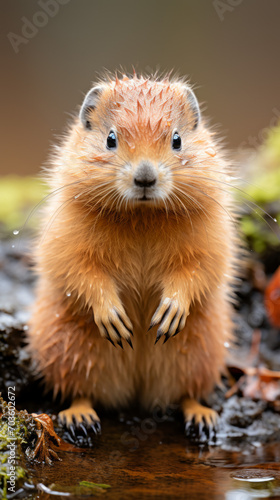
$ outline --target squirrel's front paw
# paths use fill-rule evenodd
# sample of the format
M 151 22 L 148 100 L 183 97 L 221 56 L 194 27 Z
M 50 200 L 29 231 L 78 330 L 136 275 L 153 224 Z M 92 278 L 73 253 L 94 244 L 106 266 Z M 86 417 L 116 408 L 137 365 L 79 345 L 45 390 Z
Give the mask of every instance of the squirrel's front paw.
M 173 298 L 166 297 L 161 300 L 160 304 L 153 316 L 151 320 L 150 329 L 159 323 L 159 326 L 155 343 L 157 343 L 160 338 L 165 335 L 164 343 L 172 336 L 174 336 L 178 333 L 184 328 L 189 311 L 179 302 L 178 298 L 173 297 Z
M 105 338 L 111 342 L 115 347 L 115 342 L 122 348 L 123 348 L 121 339 L 125 339 L 132 349 L 131 334 L 133 337 L 132 324 L 121 305 L 117 307 L 110 307 L 107 309 L 102 309 L 102 311 L 94 312 L 94 319 L 99 329 L 101 336 Z

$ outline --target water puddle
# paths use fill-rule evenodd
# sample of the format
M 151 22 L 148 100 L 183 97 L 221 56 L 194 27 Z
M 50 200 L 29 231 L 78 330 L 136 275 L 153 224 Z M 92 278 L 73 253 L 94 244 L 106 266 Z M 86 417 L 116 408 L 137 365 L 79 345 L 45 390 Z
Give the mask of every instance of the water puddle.
M 92 440 L 93 447 L 80 453 L 60 453 L 61 461 L 49 466 L 34 463 L 29 470 L 38 491 L 29 491 L 28 498 L 35 499 L 71 498 L 76 499 L 101 497 L 114 499 L 169 498 L 176 499 L 187 498 L 191 500 L 204 499 L 248 500 L 254 498 L 280 498 L 280 448 L 278 443 L 263 444 L 257 443 L 251 445 L 248 452 L 239 445 L 238 441 L 221 446 L 191 443 L 184 437 L 182 421 L 174 420 L 154 425 L 148 425 L 147 419 L 132 418 L 123 422 L 106 417 L 102 422 L 102 436 Z

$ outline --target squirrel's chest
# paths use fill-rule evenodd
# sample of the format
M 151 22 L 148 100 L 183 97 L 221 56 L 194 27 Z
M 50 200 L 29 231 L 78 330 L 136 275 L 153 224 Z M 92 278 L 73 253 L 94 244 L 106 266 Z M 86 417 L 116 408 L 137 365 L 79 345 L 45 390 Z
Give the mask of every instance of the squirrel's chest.
M 111 231 L 107 226 L 103 239 L 99 238 L 98 241 L 102 245 L 97 247 L 97 252 L 100 252 L 100 264 L 121 288 L 134 289 L 139 292 L 148 288 L 161 285 L 164 278 L 172 269 L 178 268 L 178 266 L 183 259 L 187 249 L 186 243 L 183 236 L 185 232 L 183 227 L 176 231 L 173 225 L 157 225 L 155 223 L 132 226 L 132 224 L 128 225 L 111 226 Z
M 110 258 L 112 267 L 112 273 L 115 281 L 127 286 L 133 285 L 133 288 L 144 289 L 157 282 L 157 281 L 161 281 L 162 277 L 166 271 L 166 266 L 163 262 L 163 257 L 164 249 L 160 244 L 156 245 L 152 245 L 144 240 L 135 241 L 130 244 L 128 242 L 118 249 L 114 249 L 113 253 L 108 259 Z M 170 254 L 169 261 L 172 257 Z

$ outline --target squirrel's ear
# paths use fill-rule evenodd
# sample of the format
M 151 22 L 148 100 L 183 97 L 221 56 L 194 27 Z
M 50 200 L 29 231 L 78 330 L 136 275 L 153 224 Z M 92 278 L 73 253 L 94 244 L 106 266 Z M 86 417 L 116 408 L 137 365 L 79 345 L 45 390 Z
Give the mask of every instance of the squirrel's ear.
M 97 86 L 93 88 L 86 94 L 86 95 L 83 103 L 80 110 L 79 117 L 85 128 L 90 129 L 91 129 L 91 124 L 89 119 L 89 115 L 91 111 L 95 109 L 99 98 L 103 88 L 102 86 Z
M 199 124 L 200 122 L 201 117 L 199 105 L 196 97 L 194 93 L 190 87 L 186 85 L 183 86 L 186 95 L 188 104 L 193 114 L 193 130 L 195 130 Z

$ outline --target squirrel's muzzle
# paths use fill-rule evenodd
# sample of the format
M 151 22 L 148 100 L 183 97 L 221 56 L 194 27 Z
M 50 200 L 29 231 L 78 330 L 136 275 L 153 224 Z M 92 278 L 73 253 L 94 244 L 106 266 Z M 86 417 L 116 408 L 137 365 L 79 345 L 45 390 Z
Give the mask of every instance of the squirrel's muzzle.
M 145 162 L 145 163 L 140 164 L 137 168 L 134 175 L 134 183 L 137 187 L 144 188 L 149 188 L 155 186 L 155 185 L 157 181 L 157 173 L 154 167 L 149 163 Z

